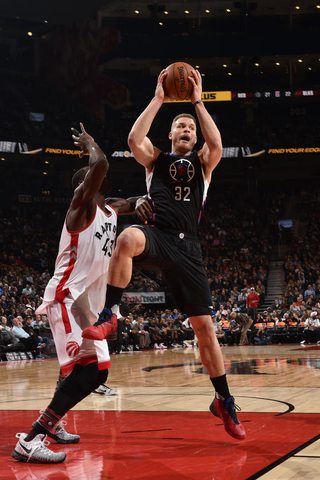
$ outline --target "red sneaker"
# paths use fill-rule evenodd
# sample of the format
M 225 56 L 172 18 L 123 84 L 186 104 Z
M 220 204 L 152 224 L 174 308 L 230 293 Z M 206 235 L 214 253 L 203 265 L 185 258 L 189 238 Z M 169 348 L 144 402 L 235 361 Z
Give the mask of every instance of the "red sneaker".
M 82 337 L 87 339 L 96 340 L 117 340 L 117 325 L 118 323 L 116 314 L 112 314 L 109 321 L 97 321 L 95 324 L 84 329 L 82 333 Z
M 210 410 L 212 414 L 222 419 L 226 432 L 235 438 L 241 440 L 246 438 L 246 432 L 243 426 L 237 417 L 236 410 L 240 411 L 240 407 L 237 406 L 234 402 L 234 397 L 230 397 L 226 400 L 221 400 L 218 398 L 216 396 L 210 406 Z

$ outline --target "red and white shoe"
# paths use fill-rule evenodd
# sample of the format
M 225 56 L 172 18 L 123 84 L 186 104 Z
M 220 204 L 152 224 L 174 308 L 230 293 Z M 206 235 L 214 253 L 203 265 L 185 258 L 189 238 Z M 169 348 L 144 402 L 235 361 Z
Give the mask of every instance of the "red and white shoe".
M 103 321 L 98 320 L 95 324 L 84 329 L 82 333 L 82 337 L 87 339 L 96 340 L 117 340 L 117 327 L 118 323 L 116 314 L 111 314 L 110 320 L 101 322 Z
M 220 399 L 216 396 L 210 406 L 210 410 L 212 414 L 218 417 L 223 421 L 226 432 L 233 437 L 239 440 L 246 439 L 246 432 L 243 426 L 239 420 L 237 416 L 236 410 L 240 411 L 241 409 L 234 402 L 234 397 L 230 397 L 224 401 Z

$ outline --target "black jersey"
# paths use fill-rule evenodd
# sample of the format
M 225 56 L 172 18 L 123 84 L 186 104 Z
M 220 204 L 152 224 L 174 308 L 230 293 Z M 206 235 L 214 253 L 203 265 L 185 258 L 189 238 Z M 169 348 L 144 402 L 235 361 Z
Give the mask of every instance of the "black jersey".
M 175 230 L 189 234 L 196 235 L 198 230 L 202 209 L 206 200 L 207 192 L 209 185 L 204 176 L 200 160 L 196 151 L 193 151 L 189 156 L 180 156 L 162 152 L 160 153 L 153 169 L 147 180 L 148 197 L 152 204 L 154 212 L 149 222 L 149 224 L 164 230 Z

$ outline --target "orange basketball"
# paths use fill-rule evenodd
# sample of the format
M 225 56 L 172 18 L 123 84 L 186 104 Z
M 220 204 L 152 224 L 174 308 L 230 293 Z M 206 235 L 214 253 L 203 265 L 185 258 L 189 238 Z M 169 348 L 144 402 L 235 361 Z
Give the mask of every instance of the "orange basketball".
M 166 96 L 173 100 L 184 100 L 189 99 L 192 91 L 193 85 L 188 79 L 188 75 L 191 75 L 191 71 L 192 67 L 188 64 L 183 62 L 177 62 L 168 66 L 166 69 L 168 73 L 163 82 L 164 91 Z

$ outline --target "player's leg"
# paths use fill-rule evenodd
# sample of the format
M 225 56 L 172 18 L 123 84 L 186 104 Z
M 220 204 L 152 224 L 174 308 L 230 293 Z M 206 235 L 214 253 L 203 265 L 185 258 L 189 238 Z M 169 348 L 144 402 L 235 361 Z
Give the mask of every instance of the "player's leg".
M 55 453 L 46 447 L 44 442 L 47 435 L 55 440 L 59 443 L 78 443 L 80 439 L 79 435 L 70 434 L 65 431 L 63 417 L 70 409 L 82 400 L 107 379 L 108 373 L 108 369 L 100 370 L 99 371 L 97 361 L 84 366 L 77 364 L 73 370 L 58 387 L 50 403 L 37 420 L 32 425 L 32 430 L 27 434 L 22 433 L 16 435 L 19 439 L 11 456 L 21 462 L 42 463 L 58 463 L 63 462 L 66 456 L 64 452 Z
M 199 242 L 187 238 L 179 244 L 177 249 L 172 249 L 173 265 L 163 272 L 171 288 L 178 305 L 185 311 L 191 323 L 198 341 L 199 349 L 203 365 L 207 369 L 216 392 L 215 398 L 210 406 L 210 411 L 223 420 L 226 430 L 229 434 L 238 439 L 245 438 L 246 434 L 244 429 L 237 417 L 234 399 L 230 394 L 224 367 L 222 352 L 216 337 L 211 315 L 212 311 L 212 298 L 208 280 L 201 257 L 201 247 Z
M 106 308 L 110 313 L 109 317 L 105 321 L 100 320 L 93 326 L 88 327 L 83 331 L 82 336 L 87 339 L 102 340 L 107 336 L 110 330 L 108 320 L 115 325 L 117 321 L 116 316 L 121 299 L 124 290 L 131 280 L 133 258 L 143 253 L 146 245 L 146 237 L 140 228 L 131 227 L 124 230 L 119 236 L 117 240 L 117 244 L 110 261 L 108 273 L 108 281 L 106 299 Z
M 225 371 L 223 358 L 220 346 L 216 337 L 211 316 L 209 315 L 203 315 L 199 316 L 190 316 L 189 319 L 193 327 L 195 334 L 198 338 L 198 342 L 201 359 L 204 366 L 210 375 L 210 379 L 215 389 L 216 393 L 215 397 L 210 406 L 210 411 L 216 416 L 220 417 L 223 421 L 225 426 L 225 430 L 232 436 L 238 439 L 243 439 L 247 436 L 245 430 L 238 418 L 236 412 L 237 407 L 234 402 L 234 398 L 230 394 Z

